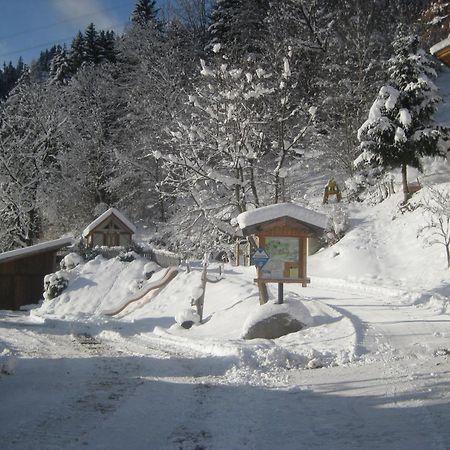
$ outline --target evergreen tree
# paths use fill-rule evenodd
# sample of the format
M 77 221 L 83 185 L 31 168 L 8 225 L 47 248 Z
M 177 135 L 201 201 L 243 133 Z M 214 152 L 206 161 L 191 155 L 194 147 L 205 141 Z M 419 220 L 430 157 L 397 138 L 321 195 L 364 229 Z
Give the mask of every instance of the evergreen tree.
M 156 8 L 156 0 L 139 0 L 136 5 L 131 17 L 131 21 L 141 26 L 145 26 L 151 23 L 157 23 L 157 15 L 158 11 Z
M 268 0 L 218 0 L 211 13 L 211 24 L 209 28 L 210 40 L 208 47 L 212 49 L 218 44 L 224 47 L 223 50 L 227 56 L 236 62 L 243 57 L 252 57 L 262 52 L 263 42 L 266 31 L 265 20 L 270 4 Z
M 69 53 L 69 57 L 71 69 L 71 72 L 74 74 L 82 64 L 85 60 L 85 40 L 83 35 L 80 30 L 73 40 L 71 45 L 71 49 Z
M 11 61 L 8 64 L 4 63 L 3 65 L 3 69 L 0 69 L 0 100 L 6 98 L 16 85 L 24 73 L 26 73 L 28 70 L 27 66 L 23 63 L 23 59 L 20 57 L 15 67 Z
M 100 59 L 103 63 L 104 61 L 115 62 L 116 60 L 115 39 L 115 35 L 113 31 L 106 31 L 102 30 L 99 34 L 98 39 L 98 44 L 100 48 Z
M 439 99 L 436 93 L 437 89 L 430 78 L 436 75 L 432 65 L 432 60 L 419 46 L 418 36 L 414 34 L 408 34 L 402 27 L 393 43 L 394 55 L 389 61 L 388 73 L 389 77 L 388 83 L 381 88 L 377 97 L 370 110 L 369 116 L 358 132 L 358 137 L 361 143 L 360 147 L 363 151 L 357 161 L 372 164 L 386 169 L 401 168 L 404 197 L 404 202 L 408 201 L 409 195 L 407 180 L 407 166 L 421 169 L 420 157 L 426 156 L 445 155 L 447 148 L 448 130 L 433 123 L 432 117 Z
M 84 61 L 95 64 L 98 64 L 102 59 L 102 52 L 99 40 L 99 35 L 92 22 L 86 29 L 84 35 Z
M 57 52 L 51 62 L 50 68 L 50 72 L 49 77 L 52 83 L 56 83 L 67 84 L 67 83 L 71 76 L 71 67 L 69 59 L 65 45 L 63 48 L 59 48 Z

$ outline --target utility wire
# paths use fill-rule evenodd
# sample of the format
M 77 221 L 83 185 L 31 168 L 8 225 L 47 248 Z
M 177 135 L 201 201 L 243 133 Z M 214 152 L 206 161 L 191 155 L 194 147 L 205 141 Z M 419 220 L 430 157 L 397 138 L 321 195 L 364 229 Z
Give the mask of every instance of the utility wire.
M 120 9 L 124 9 L 125 7 L 129 7 L 129 5 L 123 5 L 117 7 L 104 9 L 95 11 L 85 14 L 73 17 L 69 19 L 63 20 L 45 25 L 37 27 L 31 28 L 26 29 L 28 30 L 19 31 L 15 33 L 7 35 L 0 36 L 0 40 L 5 40 L 26 34 L 36 31 L 40 31 L 54 27 L 63 24 L 73 22 L 79 19 L 87 17 L 94 17 L 102 13 Z
M 0 54 L 0 59 L 1 59 L 15 55 L 20 55 L 20 53 L 25 52 L 29 50 L 33 50 L 49 46 L 56 45 L 63 43 L 67 43 L 67 41 L 74 39 L 74 35 L 68 37 L 57 39 L 49 42 L 38 44 L 28 47 L 11 51 L 6 53 Z M 121 26 L 125 26 L 128 22 L 120 22 L 122 23 L 113 24 L 113 28 Z

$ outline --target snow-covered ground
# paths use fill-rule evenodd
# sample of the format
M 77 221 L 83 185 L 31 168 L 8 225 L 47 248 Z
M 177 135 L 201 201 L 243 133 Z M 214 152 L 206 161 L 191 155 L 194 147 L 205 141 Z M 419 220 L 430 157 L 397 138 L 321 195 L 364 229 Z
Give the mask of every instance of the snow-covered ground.
M 243 340 L 241 336 L 250 318 L 261 311 L 252 268 L 225 266 L 221 282 L 206 285 L 204 323 L 185 330 L 176 323 L 175 316 L 188 307 L 200 284 L 201 268 L 199 264 L 188 273 L 184 269 L 154 297 L 134 303 L 115 317 L 102 315 L 138 290 L 150 268 L 139 258 L 131 262 L 98 258 L 66 271 L 70 286 L 59 296 L 26 313 L 1 312 L 0 319 L 0 362 L 4 371 L 0 376 L 0 440 L 2 449 L 125 449 L 296 449 L 300 448 L 345 449 L 450 449 L 449 419 L 450 345 L 450 287 L 444 252 L 439 246 L 427 247 L 417 231 L 424 219 L 421 208 L 402 214 L 398 212 L 398 194 L 375 206 L 350 206 L 351 228 L 342 241 L 310 258 L 311 285 L 306 288 L 294 285 L 285 285 L 285 306 L 268 306 L 292 311 L 302 305 L 309 311 L 309 326 L 300 331 L 274 340 Z M 209 266 L 210 276 L 219 276 L 219 264 Z M 426 193 L 425 189 L 415 195 L 417 204 Z M 157 271 L 151 278 L 157 280 L 164 271 Z
M 339 242 L 308 259 L 311 284 L 306 288 L 292 284 L 285 285 L 285 304 L 260 307 L 254 279 L 254 268 L 224 266 L 221 281 L 207 284 L 203 323 L 186 330 L 174 318 L 182 316 L 201 286 L 201 265 L 195 263 L 189 273 L 181 266 L 178 275 L 157 293 L 134 302 L 114 317 L 105 315 L 139 290 L 146 281 L 145 274 L 154 271 L 151 281 L 160 280 L 165 271 L 139 258 L 129 262 L 100 257 L 64 271 L 69 284 L 62 294 L 27 312 L 0 312 L 0 449 L 9 449 L 255 449 L 450 449 L 450 279 L 443 247 L 426 245 L 426 236 L 418 233 L 426 218 L 421 204 L 429 194 L 428 186 L 450 189 L 448 163 L 428 161 L 421 179 L 424 188 L 413 196 L 411 211 L 399 212 L 400 192 L 379 204 L 349 204 L 350 229 Z M 288 311 L 299 317 L 308 327 L 277 339 L 243 340 L 242 335 L 256 318 L 274 310 Z M 309 205 L 328 213 L 334 205 L 321 206 L 321 194 L 308 193 Z M 219 264 L 209 265 L 209 276 L 219 277 Z M 271 287 L 272 298 L 276 297 L 276 286 Z

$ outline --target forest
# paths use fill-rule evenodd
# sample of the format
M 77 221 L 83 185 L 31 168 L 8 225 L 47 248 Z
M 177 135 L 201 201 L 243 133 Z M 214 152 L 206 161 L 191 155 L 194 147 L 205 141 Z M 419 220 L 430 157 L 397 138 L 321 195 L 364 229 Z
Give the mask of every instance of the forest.
M 163 21 L 154 0 L 138 0 L 123 34 L 97 29 L 94 23 L 74 36 L 71 47 L 56 46 L 44 52 L 30 65 L 6 63 L 0 73 L 0 251 L 6 251 L 70 233 L 77 234 L 98 215 L 114 205 L 141 227 L 152 230 L 153 242 L 169 249 L 194 254 L 234 241 L 236 232 L 232 220 L 240 213 L 253 208 L 302 198 L 302 190 L 311 165 L 349 181 L 354 197 L 369 184 L 386 176 L 391 168 L 420 167 L 420 156 L 446 154 L 447 129 L 434 125 L 432 117 L 439 101 L 431 81 L 438 69 L 427 49 L 448 36 L 450 6 L 442 0 L 282 0 L 178 0 L 172 16 Z

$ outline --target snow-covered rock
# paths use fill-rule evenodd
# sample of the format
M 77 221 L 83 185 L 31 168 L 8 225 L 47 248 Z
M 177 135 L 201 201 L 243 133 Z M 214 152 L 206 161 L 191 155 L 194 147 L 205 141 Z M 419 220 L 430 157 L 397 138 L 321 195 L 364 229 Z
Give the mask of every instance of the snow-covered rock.
M 308 311 L 300 301 L 292 301 L 288 303 L 278 304 L 268 303 L 260 306 L 255 312 L 248 317 L 244 324 L 242 335 L 242 339 L 253 339 L 258 338 L 275 339 L 285 335 L 299 331 L 312 323 L 312 319 Z

